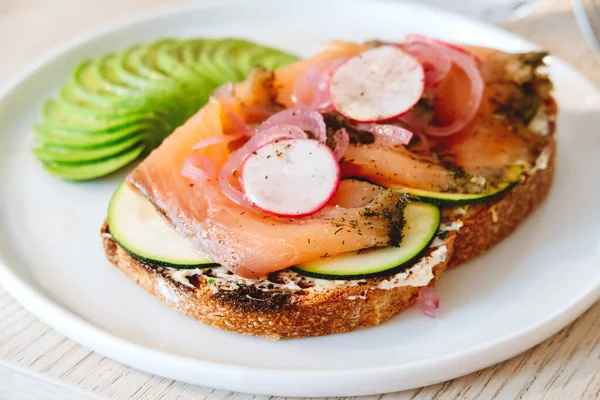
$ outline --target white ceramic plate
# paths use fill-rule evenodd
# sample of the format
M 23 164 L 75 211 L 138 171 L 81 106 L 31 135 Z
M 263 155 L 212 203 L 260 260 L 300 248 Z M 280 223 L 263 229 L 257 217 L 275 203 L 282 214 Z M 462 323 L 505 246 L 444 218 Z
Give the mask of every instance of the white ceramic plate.
M 547 202 L 520 227 L 517 232 L 477 261 L 446 273 L 439 286 L 442 303 L 438 319 L 432 320 L 411 309 L 383 325 L 350 333 L 319 338 L 274 342 L 224 332 L 201 324 L 166 308 L 106 262 L 98 235 L 110 196 L 123 175 L 90 183 L 66 183 L 46 174 L 30 152 L 33 142 L 32 128 L 42 100 L 52 95 L 80 59 L 142 41 L 168 36 L 212 35 L 241 36 L 308 55 L 316 51 L 319 42 L 336 38 L 361 41 L 370 39 L 399 40 L 408 32 L 421 32 L 454 41 L 470 42 L 512 51 L 530 50 L 532 45 L 511 34 L 457 16 L 399 2 L 367 2 L 302 0 L 290 2 L 205 3 L 179 6 L 137 16 L 81 38 L 48 54 L 11 82 L 0 98 L 0 276 L 7 289 L 35 315 L 62 333 L 111 358 L 140 369 L 184 381 L 236 391 L 276 395 L 307 396 L 357 395 L 387 392 L 426 385 L 453 378 L 504 360 L 538 343 L 569 323 L 597 300 L 600 292 L 599 244 L 600 232 L 600 192 L 597 175 L 600 116 L 600 95 L 595 87 L 558 59 L 552 60 L 550 70 L 560 105 L 558 166 L 555 186 Z

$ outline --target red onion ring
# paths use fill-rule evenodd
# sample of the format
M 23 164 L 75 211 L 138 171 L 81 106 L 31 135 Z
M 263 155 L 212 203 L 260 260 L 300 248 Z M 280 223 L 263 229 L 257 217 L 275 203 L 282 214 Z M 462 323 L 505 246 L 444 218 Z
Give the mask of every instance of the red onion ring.
M 219 174 L 219 184 L 224 194 L 231 200 L 238 204 L 252 207 L 240 190 L 232 184 L 231 178 L 236 177 L 237 172 L 246 156 L 259 147 L 267 143 L 284 138 L 307 138 L 306 134 L 300 127 L 292 125 L 277 125 L 258 130 L 253 137 L 240 148 L 230 154 L 228 159 L 223 166 Z
M 448 53 L 452 55 L 452 61 L 466 73 L 471 82 L 471 93 L 469 101 L 465 107 L 465 113 L 460 117 L 454 120 L 450 125 L 444 126 L 430 126 L 426 128 L 426 133 L 432 136 L 437 136 L 441 137 L 451 135 L 463 129 L 471 121 L 478 111 L 483 95 L 484 83 L 480 72 L 474 60 L 469 56 L 449 49 Z
M 340 161 L 346 152 L 350 143 L 349 134 L 343 127 L 334 133 L 333 138 L 333 152 L 337 160 Z
M 212 145 L 219 144 L 225 142 L 227 143 L 238 140 L 247 135 L 241 133 L 237 133 L 239 134 L 229 135 L 212 136 L 198 142 L 193 148 L 193 150 L 197 150 L 202 149 L 208 147 Z
M 445 47 L 462 53 L 471 57 L 479 64 L 481 64 L 481 60 L 475 55 L 464 48 L 460 46 L 438 39 L 419 34 L 410 34 L 405 37 L 405 43 L 415 43 L 419 42 L 432 44 Z
M 425 133 L 432 136 L 442 137 L 451 135 L 463 129 L 471 121 L 478 111 L 483 95 L 484 83 L 475 59 L 469 52 L 457 46 L 419 35 L 408 35 L 406 39 L 408 44 L 423 43 L 435 47 L 438 52 L 446 57 L 458 67 L 464 71 L 471 83 L 471 91 L 468 103 L 465 107 L 465 113 L 446 126 L 429 126 L 425 129 Z M 407 116 L 403 116 L 402 120 L 408 123 L 407 118 L 412 119 L 414 124 L 414 118 Z
M 419 132 L 415 132 L 415 136 L 419 137 L 420 142 L 420 146 L 421 146 L 418 151 L 419 151 L 424 155 L 429 156 L 431 153 L 431 145 L 429 141 L 429 140 L 425 134 Z
M 420 288 L 417 296 L 416 305 L 425 315 L 433 319 L 440 304 L 440 299 L 435 292 L 434 288 L 430 287 L 424 287 Z
M 197 150 L 217 144 L 221 143 L 225 140 L 225 136 L 221 135 L 219 136 L 212 136 L 204 139 L 198 142 L 193 148 L 193 150 Z
M 409 143 L 413 135 L 411 131 L 396 125 L 388 124 L 362 123 L 356 125 L 359 130 L 367 131 L 371 133 L 375 136 L 375 140 L 378 141 L 386 142 L 392 145 L 405 145 Z
M 413 42 L 402 45 L 402 49 L 413 56 L 422 64 L 425 74 L 425 88 L 433 88 L 447 75 L 451 68 L 451 59 L 441 52 L 438 51 L 436 47 L 424 42 Z
M 208 156 L 198 154 L 194 154 L 187 157 L 184 161 L 181 173 L 184 177 L 188 178 L 201 185 L 202 185 L 216 178 L 217 174 L 217 168 L 215 162 Z
M 279 112 L 273 115 L 260 125 L 262 129 L 264 129 L 278 125 L 292 125 L 297 126 L 303 130 L 312 132 L 318 141 L 326 142 L 326 126 L 322 115 L 316 111 L 298 108 L 291 108 Z
M 426 121 L 418 116 L 413 110 L 411 110 L 399 117 L 399 120 L 403 122 L 413 129 L 414 132 L 419 133 L 424 133 L 428 125 Z
M 331 105 L 331 97 L 329 91 L 329 84 L 332 72 L 348 58 L 346 57 L 338 57 L 323 59 L 310 65 L 302 75 L 297 80 L 293 88 L 291 97 L 292 101 L 297 107 L 315 110 L 323 110 L 328 109 Z
M 233 98 L 234 87 L 232 82 L 228 82 L 216 88 L 213 94 L 217 99 L 222 100 L 232 100 Z

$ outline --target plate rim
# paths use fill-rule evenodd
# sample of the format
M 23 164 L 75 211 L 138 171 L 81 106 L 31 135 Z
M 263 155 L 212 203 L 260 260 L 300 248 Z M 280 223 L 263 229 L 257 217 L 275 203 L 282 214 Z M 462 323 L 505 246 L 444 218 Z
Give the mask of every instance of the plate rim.
M 296 381 L 314 381 L 314 375 L 319 374 L 319 382 L 344 381 L 361 373 L 363 381 L 376 379 L 382 373 L 389 378 L 396 377 L 397 383 L 383 385 L 386 390 L 346 390 L 342 387 L 335 390 L 312 389 L 304 387 L 300 390 L 282 386 L 276 394 L 282 396 L 344 396 L 386 393 L 416 387 L 401 381 L 400 376 L 410 370 L 427 369 L 444 363 L 469 362 L 469 366 L 458 372 L 444 373 L 445 379 L 433 378 L 427 385 L 464 375 L 508 359 L 528 349 L 549 337 L 580 316 L 600 298 L 600 281 L 596 282 L 591 288 L 543 319 L 491 341 L 439 357 L 431 357 L 402 364 L 339 370 L 324 369 L 296 370 L 288 368 L 276 368 L 252 367 L 195 358 L 160 350 L 125 339 L 102 328 L 60 305 L 20 277 L 0 256 L 0 283 L 13 298 L 36 317 L 60 333 L 82 345 L 125 365 L 177 380 L 182 380 L 180 376 L 171 372 L 188 368 L 205 372 L 207 376 L 223 375 L 227 376 L 240 375 L 245 378 L 239 382 L 216 386 L 210 383 L 216 381 L 228 382 L 222 379 L 195 379 L 182 381 L 228 390 L 260 394 L 275 394 L 256 387 L 261 375 L 269 375 L 261 382 L 277 380 L 292 373 Z M 192 1 L 157 7 L 129 14 L 84 31 L 70 39 L 50 48 L 28 63 L 18 72 L 9 77 L 0 88 L 0 101 L 18 89 L 20 84 L 43 69 L 46 64 L 89 42 L 121 29 L 150 20 L 181 13 L 187 10 L 200 10 L 215 7 L 230 7 L 236 4 L 248 4 L 243 0 L 206 0 L 200 3 Z M 525 46 L 535 48 L 539 46 L 514 33 L 497 26 L 473 19 L 466 16 L 413 2 L 397 3 L 392 0 L 375 0 L 368 3 L 394 4 L 399 7 L 405 7 L 438 13 L 521 42 Z M 551 60 L 574 73 L 600 95 L 599 87 L 574 67 L 552 54 Z M 167 373 L 143 362 L 133 361 L 141 356 L 142 360 L 149 357 L 159 361 L 172 370 Z M 511 352 L 497 352 L 504 346 L 511 346 Z M 358 5 L 364 6 L 368 0 L 351 0 Z M 493 352 L 498 353 L 491 359 L 485 355 Z

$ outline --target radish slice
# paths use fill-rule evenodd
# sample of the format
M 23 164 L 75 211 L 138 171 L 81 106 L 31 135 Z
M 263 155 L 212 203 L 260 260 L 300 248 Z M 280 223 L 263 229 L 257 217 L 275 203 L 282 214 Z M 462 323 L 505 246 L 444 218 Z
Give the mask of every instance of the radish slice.
M 350 59 L 335 71 L 331 80 L 330 90 L 333 104 L 338 112 L 347 117 L 356 121 L 369 122 L 376 122 L 390 119 L 402 114 L 414 106 L 420 99 L 424 89 L 424 73 L 422 65 L 413 57 L 395 46 L 384 45 L 364 52 Z
M 244 161 L 241 170 L 241 184 L 246 198 L 256 207 L 268 213 L 279 216 L 292 217 L 298 217 L 312 214 L 322 209 L 335 194 L 339 185 L 340 177 L 339 165 L 332 151 L 323 143 L 315 140 L 307 139 L 285 139 L 268 143 L 249 154 Z
M 234 178 L 243 161 L 249 154 L 267 143 L 284 138 L 307 138 L 306 134 L 301 128 L 291 125 L 278 125 L 257 131 L 253 137 L 240 148 L 231 154 L 219 173 L 219 183 L 224 194 L 231 200 L 241 205 L 249 206 L 251 205 L 245 198 L 242 192 L 235 187 L 231 182 L 231 178 Z

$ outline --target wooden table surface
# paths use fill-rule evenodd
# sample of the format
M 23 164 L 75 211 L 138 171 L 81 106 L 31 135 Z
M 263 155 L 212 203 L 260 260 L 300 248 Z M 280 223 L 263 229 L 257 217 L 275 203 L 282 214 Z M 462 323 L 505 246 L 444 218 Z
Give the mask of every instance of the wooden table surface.
M 67 398 L 48 388 L 63 383 L 97 394 L 102 398 L 163 399 L 198 399 L 251 398 L 249 396 L 185 384 L 134 370 L 91 351 L 66 338 L 40 322 L 17 303 L 0 286 L 0 399 L 12 398 L 4 388 L 19 377 L 36 395 L 21 398 Z M 600 306 L 599 302 L 573 323 L 554 336 L 530 350 L 505 362 L 457 379 L 423 388 L 381 396 L 390 399 L 452 399 L 456 398 L 479 399 L 600 399 Z M 87 29 L 134 12 L 176 2 L 172 0 L 0 0 L 0 84 L 43 51 Z M 572 64 L 596 83 L 600 85 L 600 66 L 585 45 L 576 25 L 569 0 L 543 0 L 542 5 L 532 14 L 516 22 L 508 24 L 507 28 L 547 48 L 554 54 Z M 44 374 L 44 380 L 32 378 L 31 373 Z M 6 362 L 17 369 L 7 367 Z

